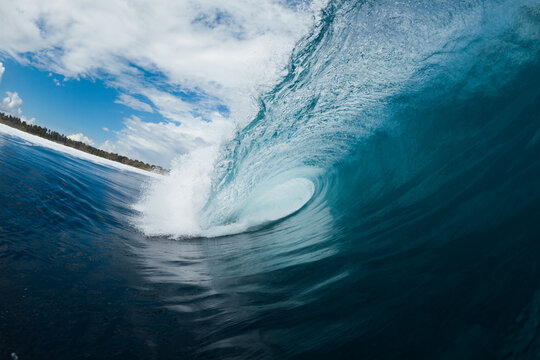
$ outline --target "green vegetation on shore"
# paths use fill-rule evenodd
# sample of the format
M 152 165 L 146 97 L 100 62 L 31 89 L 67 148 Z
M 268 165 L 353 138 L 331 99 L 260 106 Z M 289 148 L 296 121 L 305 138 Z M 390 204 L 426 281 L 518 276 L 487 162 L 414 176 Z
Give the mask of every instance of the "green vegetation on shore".
M 81 151 L 107 159 L 148 171 L 157 172 L 163 174 L 168 173 L 168 170 L 156 165 L 151 165 L 138 160 L 134 160 L 115 153 L 110 153 L 79 141 L 75 141 L 68 138 L 64 135 L 41 126 L 33 125 L 27 123 L 16 117 L 0 112 L 0 123 L 4 124 L 17 129 L 46 139 L 60 144 L 74 148 Z

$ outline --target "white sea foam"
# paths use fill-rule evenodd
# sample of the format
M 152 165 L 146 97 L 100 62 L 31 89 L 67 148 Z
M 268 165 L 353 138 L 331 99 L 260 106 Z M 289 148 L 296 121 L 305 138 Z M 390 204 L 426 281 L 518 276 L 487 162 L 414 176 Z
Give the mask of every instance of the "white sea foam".
M 55 150 L 82 159 L 90 161 L 94 163 L 118 169 L 124 171 L 128 171 L 137 173 L 156 178 L 162 178 L 163 176 L 159 174 L 150 172 L 130 166 L 96 156 L 79 150 L 56 143 L 51 141 L 2 124 L 0 124 L 0 132 L 20 138 L 28 142 L 29 144 L 41 146 Z
M 205 147 L 193 151 L 178 158 L 173 165 L 170 175 L 158 180 L 150 182 L 142 199 L 133 207 L 142 214 L 135 221 L 137 226 L 142 229 L 148 235 L 157 235 L 180 234 L 187 236 L 202 236 L 203 229 L 201 228 L 200 213 L 210 194 L 212 169 L 218 153 L 215 147 Z

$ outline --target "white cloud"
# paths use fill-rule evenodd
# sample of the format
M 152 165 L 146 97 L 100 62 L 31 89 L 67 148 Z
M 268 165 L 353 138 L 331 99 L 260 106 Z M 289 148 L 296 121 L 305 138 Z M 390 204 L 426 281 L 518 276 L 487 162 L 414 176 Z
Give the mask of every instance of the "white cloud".
M 184 124 L 189 122 L 190 129 L 199 126 L 207 130 L 201 137 L 207 142 L 216 138 L 215 134 L 221 127 L 209 128 L 207 120 L 211 118 L 217 107 L 225 105 L 230 111 L 230 118 L 240 122 L 244 121 L 255 112 L 254 95 L 277 80 L 292 48 L 299 37 L 309 30 L 319 9 L 326 0 L 314 0 L 308 5 L 292 6 L 281 0 L 214 0 L 151 2 L 140 0 L 121 2 L 99 0 L 88 2 L 77 2 L 69 0 L 20 0 L 16 2 L 0 2 L 0 11 L 3 15 L 0 24 L 0 51 L 25 64 L 31 64 L 47 71 L 62 75 L 68 79 L 81 77 L 98 78 L 123 92 L 118 101 L 137 110 L 148 111 L 152 106 L 124 93 L 142 96 L 150 101 L 154 109 L 166 119 Z M 170 125 L 165 122 L 160 124 L 149 124 L 147 130 L 156 133 L 166 132 Z M 188 93 L 190 98 L 179 96 L 180 92 Z M 194 143 L 196 139 L 188 138 L 186 143 Z M 179 126 L 175 131 L 186 130 Z M 181 137 L 189 137 L 189 131 Z
M 22 116 L 22 104 L 23 102 L 17 92 L 13 92 L 7 91 L 6 94 L 7 95 L 2 101 L 0 105 L 0 110 L 4 112 L 13 116 L 20 117 Z
M 23 121 L 29 124 L 35 124 L 35 118 L 28 119 L 27 117 L 23 115 L 22 109 L 23 99 L 19 96 L 17 92 L 13 92 L 7 91 L 6 94 L 7 95 L 0 104 L 0 111 L 5 113 L 19 118 Z
M 94 145 L 94 141 L 89 138 L 82 133 L 77 133 L 67 136 L 67 137 L 72 140 L 82 142 L 92 146 Z
M 103 127 L 102 130 L 106 132 L 109 132 L 110 131 L 108 127 Z
M 35 125 L 35 118 L 33 117 L 29 119 L 26 116 L 22 115 L 21 118 L 22 121 L 26 122 L 26 123 L 31 125 Z
M 116 141 L 106 141 L 100 148 L 106 151 L 122 154 L 127 154 L 130 158 L 144 159 L 150 163 L 168 167 L 171 160 L 180 154 L 184 154 L 195 148 L 218 143 L 222 134 L 232 131 L 232 124 L 215 112 L 212 116 L 212 122 L 201 122 L 196 126 L 190 126 L 185 124 L 165 123 L 154 123 L 144 122 L 140 118 L 133 116 L 124 120 L 124 129 L 118 132 Z
M 21 97 L 15 92 L 7 91 L 6 93 L 7 97 L 3 98 L 0 104 L 0 111 L 9 115 L 11 115 L 19 118 L 23 121 L 29 124 L 35 124 L 35 118 L 28 119 L 27 117 L 23 115 L 22 108 L 23 101 Z M 2 62 L 0 62 L 0 82 L 3 74 L 5 72 L 5 68 Z
M 124 105 L 131 108 L 135 110 L 146 112 L 153 113 L 153 111 L 152 107 L 148 104 L 137 99 L 132 96 L 125 94 L 121 94 L 117 100 L 114 102 L 116 103 Z

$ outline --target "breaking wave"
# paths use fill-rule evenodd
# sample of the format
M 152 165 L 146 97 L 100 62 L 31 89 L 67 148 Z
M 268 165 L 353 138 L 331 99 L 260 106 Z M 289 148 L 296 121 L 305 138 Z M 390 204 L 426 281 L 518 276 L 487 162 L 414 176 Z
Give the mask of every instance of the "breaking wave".
M 332 1 L 324 10 L 319 24 L 297 44 L 291 56 L 286 75 L 271 91 L 260 96 L 258 113 L 249 124 L 241 126 L 234 136 L 221 146 L 202 148 L 178 159 L 169 177 L 152 181 L 136 208 L 140 214 L 135 221 L 146 235 L 167 235 L 173 237 L 210 237 L 256 230 L 303 211 L 308 215 L 296 227 L 310 227 L 312 221 L 320 221 L 321 208 L 329 208 L 324 221 L 350 216 L 361 206 L 368 207 L 385 198 L 373 211 L 389 211 L 398 201 L 401 206 L 413 206 L 444 188 L 466 170 L 473 172 L 481 161 L 474 149 L 485 148 L 485 154 L 498 150 L 489 147 L 534 99 L 534 94 L 511 105 L 508 93 L 516 90 L 517 82 L 526 85 L 527 73 L 533 73 L 539 58 L 540 7 L 536 1 Z M 457 159 L 461 159 L 460 167 L 448 169 Z M 504 115 L 510 106 L 513 116 Z M 449 201 L 450 195 L 440 201 Z

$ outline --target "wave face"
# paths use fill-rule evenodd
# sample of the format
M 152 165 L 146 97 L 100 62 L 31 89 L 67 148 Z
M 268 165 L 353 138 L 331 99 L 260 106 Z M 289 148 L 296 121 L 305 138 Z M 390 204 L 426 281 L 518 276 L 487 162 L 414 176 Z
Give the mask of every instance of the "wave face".
M 203 149 L 178 160 L 170 178 L 150 185 L 145 197 L 136 207 L 142 214 L 136 223 L 147 235 L 169 235 L 174 237 L 217 236 L 255 230 L 299 211 L 314 212 L 338 201 L 341 212 L 359 202 L 364 206 L 404 186 L 415 186 L 416 194 L 395 194 L 393 205 L 403 196 L 412 204 L 421 197 L 428 197 L 458 174 L 445 172 L 442 168 L 464 154 L 489 144 L 505 128 L 502 121 L 492 120 L 509 105 L 507 93 L 527 71 L 533 72 L 538 60 L 538 3 L 534 1 L 419 1 L 405 2 L 383 1 L 333 1 L 325 8 L 320 25 L 298 44 L 291 57 L 287 76 L 270 92 L 260 98 L 259 112 L 252 122 L 243 127 L 230 142 L 220 149 Z M 461 172 L 475 163 L 472 157 L 463 161 Z M 514 120 L 507 116 L 506 126 Z

